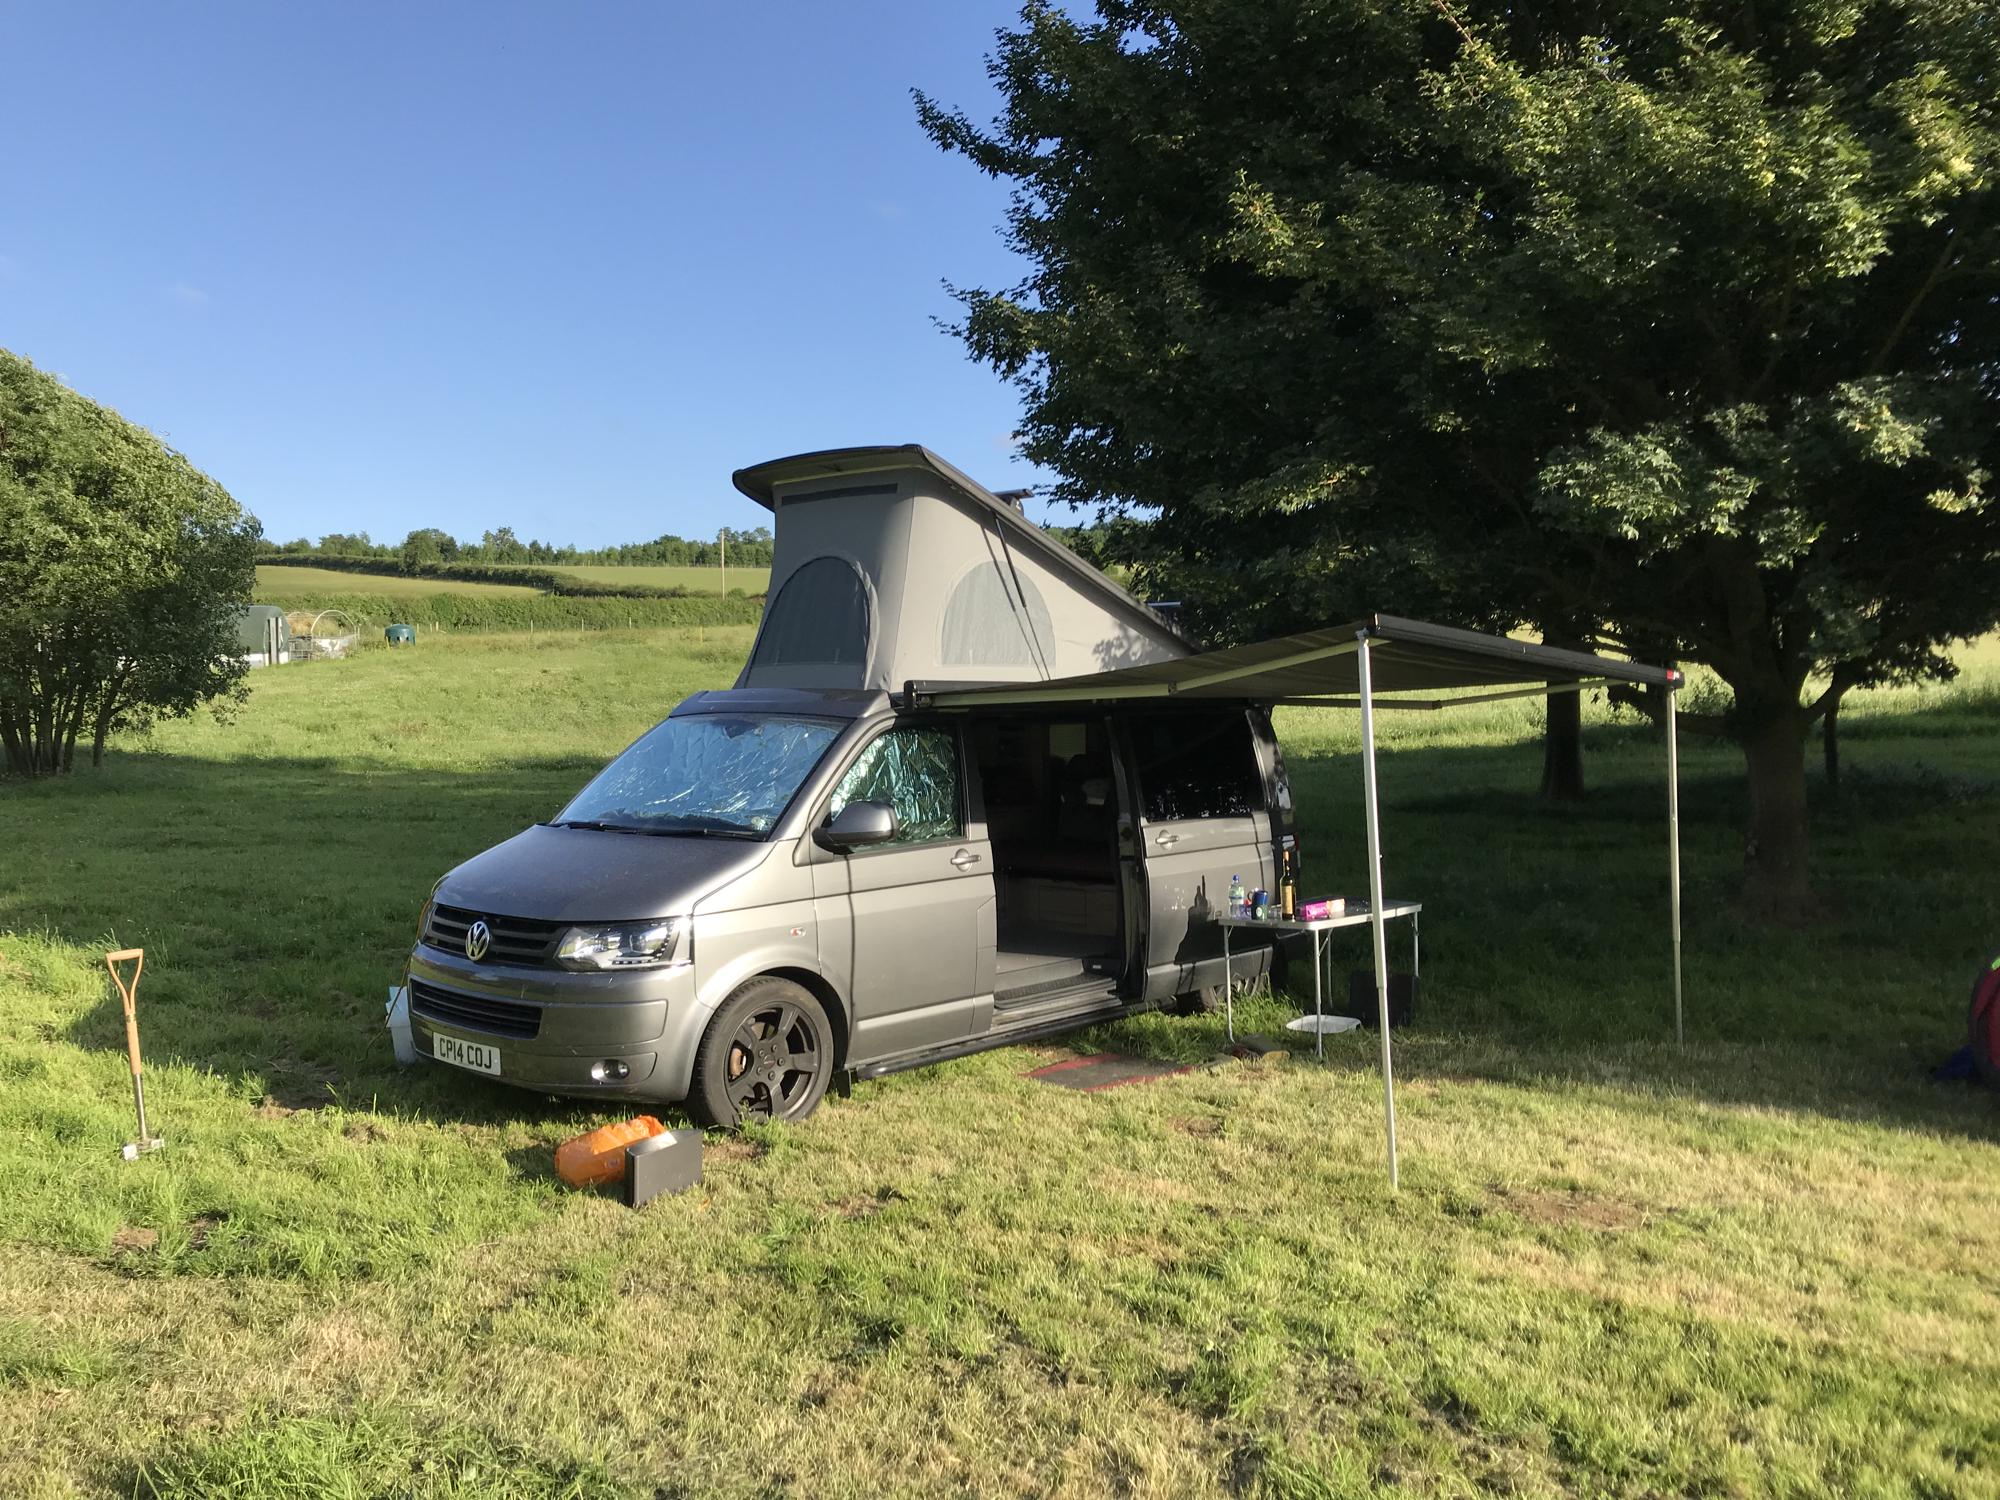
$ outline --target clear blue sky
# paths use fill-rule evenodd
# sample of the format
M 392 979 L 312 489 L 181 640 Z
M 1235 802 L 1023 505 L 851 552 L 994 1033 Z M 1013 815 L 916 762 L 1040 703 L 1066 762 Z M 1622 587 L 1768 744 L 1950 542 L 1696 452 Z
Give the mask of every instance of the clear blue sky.
M 982 59 L 1016 7 L 1007 0 L 893 0 L 889 3 L 259 4 L 8 5 L 6 84 L 12 133 L 0 206 L 0 342 L 167 439 L 230 489 L 276 539 L 364 528 L 383 540 L 429 524 L 471 537 L 490 525 L 579 546 L 759 524 L 765 516 L 728 485 L 731 468 L 793 451 L 852 443 L 922 441 L 995 488 L 1036 478 L 1010 450 L 1017 398 L 932 323 L 955 308 L 940 284 L 1008 285 L 1020 272 L 998 237 L 1005 191 L 921 136 L 908 90 L 914 85 L 986 119 L 996 106 Z

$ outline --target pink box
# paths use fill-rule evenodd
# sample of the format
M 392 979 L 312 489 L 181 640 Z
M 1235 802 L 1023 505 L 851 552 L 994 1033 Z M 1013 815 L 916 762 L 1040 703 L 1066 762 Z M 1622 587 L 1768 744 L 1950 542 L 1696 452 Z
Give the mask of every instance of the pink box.
M 1345 915 L 1345 898 L 1332 898 L 1301 904 L 1298 909 L 1299 919 L 1307 922 L 1323 920 L 1336 916 Z

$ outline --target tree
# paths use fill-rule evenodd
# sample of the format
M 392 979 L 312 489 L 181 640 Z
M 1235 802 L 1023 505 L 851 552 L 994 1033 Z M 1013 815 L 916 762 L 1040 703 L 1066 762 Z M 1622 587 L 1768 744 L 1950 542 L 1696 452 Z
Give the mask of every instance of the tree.
M 495 530 L 490 529 L 484 533 L 477 550 L 483 560 L 498 563 L 516 563 L 529 560 L 532 548 L 541 549 L 541 543 L 524 544 L 519 541 L 512 528 L 504 526 Z
M 448 533 L 436 528 L 419 528 L 408 533 L 400 549 L 403 564 L 414 572 L 437 567 L 457 557 L 459 549 L 457 541 Z
M 1711 665 L 1734 692 L 1720 730 L 1743 745 L 1749 773 L 1748 894 L 1773 914 L 1807 910 L 1804 740 L 1833 682 L 1948 672 L 1942 645 L 2000 619 L 2000 510 L 1989 493 L 2000 421 L 2000 211 L 2000 28 L 1971 0 L 1745 7 L 1720 1 L 1533 6 L 1449 1 L 1103 0 L 1091 22 L 1033 2 L 989 63 L 1006 107 L 986 130 L 919 95 L 921 122 L 940 144 L 1015 185 L 1008 237 L 1031 267 L 1017 288 L 963 292 L 967 348 L 1021 386 L 1025 453 L 1058 473 L 1057 498 L 1154 520 L 1123 535 L 1140 582 L 1199 602 L 1208 632 L 1234 639 L 1384 601 Z
M 236 638 L 240 602 L 251 597 L 258 526 L 220 486 L 150 434 L 79 395 L 13 353 L 0 350 L 0 746 L 10 772 L 36 776 L 72 770 L 78 740 L 88 733 L 97 764 L 112 730 L 184 715 L 204 703 L 234 696 L 245 670 Z

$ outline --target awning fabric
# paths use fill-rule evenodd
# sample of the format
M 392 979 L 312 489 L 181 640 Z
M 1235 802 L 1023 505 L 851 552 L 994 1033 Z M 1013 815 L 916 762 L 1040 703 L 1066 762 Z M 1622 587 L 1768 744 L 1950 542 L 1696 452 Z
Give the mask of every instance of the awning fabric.
M 1191 656 L 1037 683 L 910 683 L 911 704 L 942 708 L 1066 701 L 1087 702 L 1138 698 L 1222 699 L 1280 703 L 1331 702 L 1360 692 L 1356 651 L 1364 633 L 1370 645 L 1374 694 L 1378 703 L 1390 704 L 1382 695 L 1474 688 L 1497 689 L 1621 682 L 1678 688 L 1683 678 L 1674 670 L 1385 615 L 1374 615 L 1348 624 Z M 1447 708 L 1453 699 L 1411 701 L 1408 706 Z

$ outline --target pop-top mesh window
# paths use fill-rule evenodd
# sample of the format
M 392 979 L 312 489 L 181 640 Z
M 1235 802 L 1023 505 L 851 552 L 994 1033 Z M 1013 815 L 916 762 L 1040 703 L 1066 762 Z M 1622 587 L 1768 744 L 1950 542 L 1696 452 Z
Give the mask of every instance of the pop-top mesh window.
M 1262 780 L 1247 715 L 1239 709 L 1211 713 L 1139 714 L 1130 719 L 1145 817 L 1149 821 L 1245 816 L 1263 808 Z
M 1025 578 L 1019 579 L 1019 598 L 997 564 L 988 560 L 967 574 L 954 588 L 944 610 L 940 641 L 940 662 L 946 665 L 1041 665 L 1040 657 L 1052 649 L 1053 630 L 1049 611 L 1037 588 Z
M 767 607 L 750 667 L 864 665 L 867 659 L 869 642 L 869 606 L 864 581 L 856 566 L 839 558 L 821 557 L 807 562 L 793 572 Z
M 961 829 L 958 761 L 954 734 L 945 728 L 915 727 L 889 730 L 870 743 L 842 778 L 830 802 L 830 816 L 836 816 L 852 801 L 880 801 L 893 807 L 898 825 L 894 843 L 908 843 L 959 837 Z

